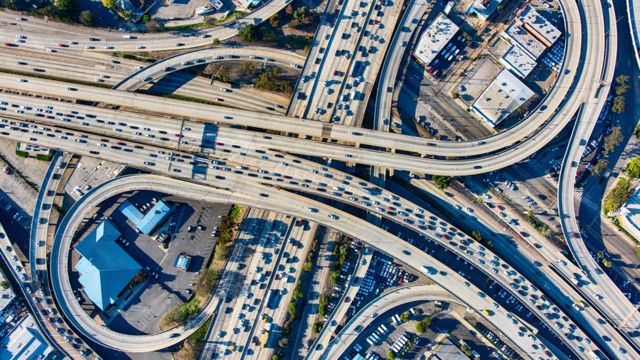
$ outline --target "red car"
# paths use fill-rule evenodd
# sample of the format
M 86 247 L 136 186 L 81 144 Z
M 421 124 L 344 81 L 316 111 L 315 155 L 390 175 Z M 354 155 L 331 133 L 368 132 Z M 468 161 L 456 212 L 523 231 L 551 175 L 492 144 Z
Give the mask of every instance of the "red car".
M 344 302 L 346 303 L 350 302 L 351 298 L 350 300 L 350 297 L 347 296 L 347 298 L 346 296 Z

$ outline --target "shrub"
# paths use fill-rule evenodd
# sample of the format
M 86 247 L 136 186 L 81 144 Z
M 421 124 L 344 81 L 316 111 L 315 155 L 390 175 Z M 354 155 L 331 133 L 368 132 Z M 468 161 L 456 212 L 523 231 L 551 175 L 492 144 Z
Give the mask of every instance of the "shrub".
M 445 189 L 449 186 L 452 177 L 435 175 L 432 178 L 434 182 L 437 187 L 444 190 Z
M 632 178 L 639 178 L 640 176 L 640 157 L 633 157 L 627 166 L 626 171 L 627 175 L 631 177 Z

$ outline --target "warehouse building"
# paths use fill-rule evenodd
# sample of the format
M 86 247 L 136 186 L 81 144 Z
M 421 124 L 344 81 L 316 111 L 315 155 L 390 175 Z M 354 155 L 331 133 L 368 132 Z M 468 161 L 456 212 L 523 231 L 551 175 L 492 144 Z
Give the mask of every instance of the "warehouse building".
M 110 220 L 102 222 L 77 245 L 74 249 L 82 256 L 75 267 L 80 274 L 79 280 L 85 293 L 97 307 L 103 310 L 115 302 L 120 294 L 141 269 L 140 265 L 115 242 L 122 236 L 120 232 Z
M 523 79 L 527 77 L 530 72 L 535 68 L 537 64 L 535 60 L 521 49 L 513 44 L 505 53 L 500 60 L 501 64 L 518 76 Z
M 514 75 L 510 71 L 506 70 L 501 71 L 472 105 L 472 109 L 481 119 L 485 121 L 493 128 L 531 98 L 535 93 L 531 90 Z
M 518 16 L 518 20 L 522 23 L 523 28 L 527 31 L 539 41 L 547 47 L 551 47 L 560 37 L 562 35 L 561 31 L 552 24 L 535 9 L 531 5 L 527 5 Z
M 170 215 L 173 209 L 172 207 L 161 200 L 157 202 L 144 214 L 133 204 L 127 200 L 119 207 L 120 212 L 130 221 L 131 221 L 138 230 L 145 235 L 149 235 Z
M 434 59 L 447 44 L 456 34 L 459 30 L 459 26 L 449 19 L 444 13 L 440 13 L 433 22 L 423 33 L 414 50 L 414 55 L 423 66 L 429 66 Z
M 0 340 L 0 359 L 7 360 L 40 359 L 53 359 L 56 355 L 53 348 L 49 345 L 36 325 L 31 314 L 29 314 L 22 319 L 13 329 Z

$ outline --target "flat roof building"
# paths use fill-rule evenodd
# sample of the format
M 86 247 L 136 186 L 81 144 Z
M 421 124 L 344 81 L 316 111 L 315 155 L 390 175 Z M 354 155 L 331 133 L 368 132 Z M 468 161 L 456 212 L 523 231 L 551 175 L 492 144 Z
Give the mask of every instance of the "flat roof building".
M 640 240 L 640 185 L 634 191 L 625 204 L 620 208 L 618 217 L 620 221 L 620 224 L 631 236 L 637 240 Z M 608 214 L 610 216 L 614 214 Z
M 130 221 L 134 224 L 138 230 L 146 235 L 148 235 L 154 231 L 156 227 L 162 223 L 170 214 L 172 212 L 173 208 L 160 199 L 152 208 L 148 210 L 146 214 L 143 214 L 137 207 L 127 200 L 119 208 L 120 212 Z
M 518 46 L 526 53 L 536 61 L 546 49 L 545 45 L 538 40 L 525 29 L 519 21 L 513 21 L 502 34 L 509 42 Z
M 141 269 L 140 265 L 115 242 L 122 235 L 111 221 L 107 220 L 101 223 L 79 243 L 74 248 L 82 257 L 75 266 L 76 270 L 80 273 L 79 281 L 82 285 L 85 293 L 94 303 L 97 307 L 103 310 L 116 301 L 119 295 Z
M 513 44 L 505 53 L 501 58 L 500 61 L 504 66 L 515 74 L 522 78 L 526 78 L 531 71 L 535 68 L 537 64 L 535 60 L 521 49 Z
M 534 92 L 531 90 L 507 69 L 501 71 L 472 105 L 472 110 L 494 128 L 498 124 L 533 96 Z
M 451 39 L 455 36 L 459 29 L 459 27 L 443 13 L 440 13 L 433 22 L 423 33 L 414 51 L 414 56 L 425 66 L 429 66 L 430 64 Z
M 53 355 L 54 350 L 46 341 L 35 324 L 32 316 L 28 315 L 21 320 L 10 333 L 3 337 L 0 341 L 0 359 L 13 360 L 34 359 L 45 359 Z
M 522 23 L 523 28 L 529 32 L 533 36 L 547 47 L 551 46 L 559 39 L 562 34 L 560 30 L 553 25 L 534 8 L 530 5 L 527 5 L 518 16 L 518 20 Z
M 470 360 L 456 345 L 452 343 L 450 338 L 447 338 L 434 348 L 433 356 L 429 359 L 436 360 Z
M 474 14 L 481 20 L 486 21 L 493 13 L 496 9 L 502 2 L 504 0 L 474 0 L 471 4 L 467 9 L 466 13 L 469 15 Z

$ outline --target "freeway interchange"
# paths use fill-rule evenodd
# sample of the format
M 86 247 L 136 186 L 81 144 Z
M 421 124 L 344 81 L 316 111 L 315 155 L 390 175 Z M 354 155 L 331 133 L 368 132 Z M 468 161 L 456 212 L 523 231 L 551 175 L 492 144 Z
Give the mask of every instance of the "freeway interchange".
M 338 103 L 346 92 L 344 85 L 352 53 L 370 38 L 334 38 L 348 26 L 345 17 L 352 16 L 368 24 L 377 10 L 372 2 L 361 15 L 350 0 L 341 9 L 337 22 L 322 22 L 308 60 L 287 52 L 254 47 L 216 47 L 177 54 L 124 76 L 112 89 L 11 74 L 0 74 L 0 137 L 80 155 L 106 159 L 157 174 L 117 178 L 94 188 L 70 209 L 56 231 L 49 267 L 35 264 L 48 255 L 38 242 L 49 235 L 49 212 L 37 213 L 46 221 L 32 225 L 31 273 L 49 273 L 57 304 L 72 328 L 86 338 L 109 348 L 134 352 L 163 350 L 184 340 L 221 308 L 215 295 L 197 317 L 175 329 L 151 335 L 132 335 L 115 332 L 92 321 L 75 300 L 69 277 L 69 253 L 76 229 L 92 208 L 109 198 L 132 190 L 170 191 L 172 195 L 221 203 L 240 204 L 306 219 L 363 241 L 421 273 L 441 289 L 502 331 L 520 350 L 534 358 L 601 358 L 638 358 L 639 341 L 636 333 L 640 320 L 637 311 L 587 253 L 576 222 L 573 183 L 576 167 L 609 92 L 617 50 L 615 16 L 611 2 L 596 4 L 561 0 L 566 34 L 566 53 L 557 82 L 530 116 L 514 126 L 486 139 L 463 142 L 432 140 L 389 132 L 391 121 L 391 94 L 404 48 L 397 43 L 411 37 L 415 28 L 380 46 L 396 62 L 374 62 L 366 74 L 369 80 L 357 88 L 367 100 L 380 68 L 383 75 L 375 99 L 374 130 L 361 128 L 366 101 L 349 101 L 358 111 L 324 111 L 327 103 Z M 590 281 L 588 286 L 574 286 L 570 280 L 575 267 L 559 268 L 556 263 L 544 264 L 536 271 L 538 278 L 524 277 L 504 259 L 425 208 L 376 185 L 308 159 L 319 159 L 433 175 L 466 176 L 502 169 L 529 157 L 558 135 L 575 118 L 577 123 L 566 153 L 558 197 L 564 234 L 578 266 L 584 269 Z M 303 70 L 285 117 L 279 111 L 239 110 L 131 92 L 188 67 L 226 60 L 250 60 Z M 44 35 L 41 30 L 53 26 L 31 18 L 12 19 L 2 28 L 5 43 L 18 34 L 28 33 L 26 47 L 41 48 L 61 47 L 60 52 L 120 50 L 143 51 L 196 47 L 208 44 L 211 37 L 225 39 L 235 35 L 244 22 L 268 18 L 285 4 L 275 0 L 239 21 L 184 38 L 173 34 L 120 36 L 94 31 L 91 36 L 99 40 L 70 37 L 72 32 L 64 26 Z M 435 257 L 359 217 L 301 194 L 330 200 L 398 224 L 430 241 L 436 247 L 458 256 L 495 281 L 526 307 L 571 354 L 553 354 L 543 337 L 534 336 L 538 329 L 513 319 L 508 311 Z M 375 35 L 389 37 L 399 16 L 399 5 L 377 15 L 388 27 L 378 26 Z M 344 351 L 353 340 L 338 335 L 327 349 L 316 348 L 327 356 L 339 345 Z M 411 1 L 404 20 L 422 16 L 430 7 Z M 320 83 L 341 82 L 340 88 L 318 95 Z M 47 175 L 42 188 L 59 185 Z M 577 302 L 589 304 L 579 310 L 571 305 Z

